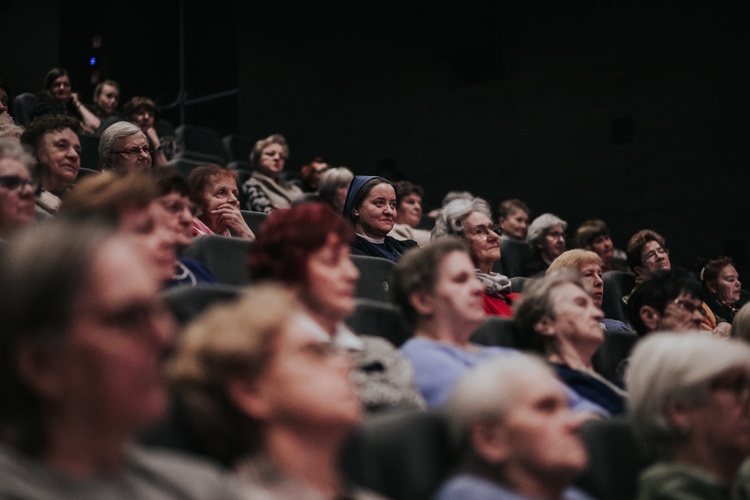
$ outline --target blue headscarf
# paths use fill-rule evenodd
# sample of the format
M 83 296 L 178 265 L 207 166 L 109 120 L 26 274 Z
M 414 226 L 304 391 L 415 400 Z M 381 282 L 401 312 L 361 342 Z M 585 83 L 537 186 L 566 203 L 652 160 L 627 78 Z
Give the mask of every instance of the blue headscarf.
M 379 176 L 355 176 L 351 182 L 347 195 L 343 211 L 343 216 L 354 223 L 355 219 L 352 214 L 353 204 L 355 198 L 362 187 L 368 181 Z

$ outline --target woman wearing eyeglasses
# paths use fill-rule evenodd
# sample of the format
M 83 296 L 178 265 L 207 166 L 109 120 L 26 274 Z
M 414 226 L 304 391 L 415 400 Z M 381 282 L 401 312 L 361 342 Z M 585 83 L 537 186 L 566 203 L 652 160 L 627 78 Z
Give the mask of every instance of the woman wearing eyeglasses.
M 77 93 L 73 91 L 73 85 L 68 72 L 62 68 L 53 68 L 47 74 L 44 81 L 43 89 L 38 95 L 31 112 L 31 118 L 52 114 L 60 114 L 70 116 L 80 121 L 82 130 L 87 133 L 93 133 L 101 124 L 99 118 L 82 104 Z
M 5 238 L 12 232 L 34 223 L 35 207 L 35 195 L 36 183 L 32 180 L 31 171 L 34 165 L 34 159 L 25 152 L 19 143 L 10 139 L 0 139 L 0 240 Z
M 139 127 L 132 123 L 125 121 L 120 121 L 111 125 L 102 133 L 99 143 L 99 156 L 102 169 L 107 170 L 114 170 L 131 172 L 136 171 L 146 171 L 152 168 L 152 156 L 154 152 L 146 136 Z
M 451 235 L 460 237 L 467 243 L 471 259 L 476 269 L 476 275 L 482 283 L 484 290 L 484 309 L 487 314 L 500 316 L 511 317 L 513 301 L 520 295 L 511 291 L 511 283 L 508 277 L 493 271 L 493 266 L 501 258 L 500 237 L 502 230 L 492 220 L 489 203 L 481 198 L 455 200 L 443 207 L 432 231 L 432 241 Z
M 648 336 L 638 343 L 631 357 L 628 381 L 628 412 L 637 438 L 657 460 L 640 475 L 638 500 L 699 498 L 716 499 L 747 498 L 747 481 L 737 480 L 742 466 L 750 453 L 750 346 L 734 339 L 722 340 L 698 332 L 658 333 Z

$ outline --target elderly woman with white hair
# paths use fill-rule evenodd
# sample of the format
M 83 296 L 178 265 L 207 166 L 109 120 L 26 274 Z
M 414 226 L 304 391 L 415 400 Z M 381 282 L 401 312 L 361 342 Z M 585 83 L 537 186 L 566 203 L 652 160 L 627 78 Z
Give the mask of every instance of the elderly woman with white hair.
M 737 495 L 738 475 L 750 452 L 750 346 L 736 340 L 723 340 L 701 332 L 651 334 L 636 346 L 631 359 L 628 379 L 629 397 L 628 409 L 636 436 L 657 458 L 657 462 L 641 473 L 638 500 L 695 498 L 708 499 L 747 498 L 747 484 L 739 484 L 745 495 Z
M 566 250 L 565 231 L 568 226 L 567 222 L 550 213 L 545 213 L 534 219 L 529 227 L 526 239 L 531 248 L 531 255 L 522 262 L 522 275 L 529 277 L 539 276 L 547 270 L 553 260 Z
M 136 171 L 145 171 L 151 169 L 155 152 L 152 148 L 147 137 L 136 124 L 126 121 L 119 121 L 108 127 L 102 134 L 99 141 L 99 155 L 101 167 L 105 170 Z
M 512 316 L 512 307 L 514 300 L 518 298 L 519 294 L 511 292 L 511 283 L 508 277 L 493 271 L 494 264 L 501 258 L 500 236 L 502 232 L 499 226 L 493 223 L 490 205 L 486 200 L 477 197 L 468 199 L 457 199 L 444 206 L 436 220 L 431 237 L 433 241 L 449 236 L 457 236 L 466 242 L 476 275 L 482 283 L 484 290 L 483 302 L 486 314 L 508 317 Z
M 347 167 L 338 167 L 336 168 L 331 168 L 322 175 L 318 189 L 316 200 L 328 205 L 338 214 L 342 214 L 349 187 L 355 175 Z

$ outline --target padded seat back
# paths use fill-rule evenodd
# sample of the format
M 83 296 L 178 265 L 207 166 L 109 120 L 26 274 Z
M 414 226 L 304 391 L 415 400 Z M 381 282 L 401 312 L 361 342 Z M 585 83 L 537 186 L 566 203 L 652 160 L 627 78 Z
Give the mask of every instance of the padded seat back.
M 194 286 L 185 285 L 169 288 L 162 292 L 162 296 L 179 325 L 185 325 L 210 307 L 218 303 L 234 300 L 241 294 L 243 288 L 238 286 L 209 283 L 199 283 Z
M 395 263 L 387 259 L 373 256 L 353 255 L 351 257 L 353 262 L 360 272 L 360 276 L 356 287 L 355 296 L 359 298 L 366 298 L 380 301 L 390 303 L 392 302 L 391 280 L 391 274 L 394 267 Z
M 261 212 L 252 211 L 244 210 L 240 210 L 244 220 L 256 236 L 259 234 L 260 228 L 263 222 L 268 214 Z
M 512 318 L 496 316 L 487 316 L 483 323 L 472 335 L 470 340 L 475 343 L 487 346 L 495 346 L 516 348 L 516 343 L 514 334 L 515 328 Z
M 630 353 L 635 345 L 639 338 L 635 332 L 630 332 L 612 331 L 604 330 L 604 341 L 597 350 L 592 358 L 592 365 L 596 372 L 600 374 L 609 380 L 615 382 L 619 381 L 618 368 L 623 360 L 629 357 Z
M 635 284 L 635 275 L 629 272 L 613 270 L 603 273 L 602 278 L 604 282 L 604 286 L 602 304 L 602 308 L 606 318 L 615 319 L 628 323 L 626 304 L 622 301 L 623 297 L 630 294 Z
M 179 156 L 204 162 L 205 163 L 215 163 L 226 166 L 227 160 L 226 154 L 220 134 L 215 130 L 188 124 L 178 126 L 175 130 L 176 139 L 184 145 L 184 149 Z
M 249 162 L 249 157 L 255 142 L 251 138 L 238 134 L 229 134 L 222 137 L 221 141 L 225 151 L 225 155 L 230 162 L 235 161 Z
M 31 114 L 36 97 L 35 93 L 29 92 L 25 92 L 17 95 L 13 100 L 13 118 L 17 124 L 25 127 L 28 126 L 31 121 Z
M 382 337 L 389 341 L 396 347 L 400 347 L 412 334 L 412 330 L 398 306 L 380 301 L 361 298 L 356 300 L 356 306 L 354 311 L 345 321 L 348 327 L 357 334 Z
M 240 238 L 211 235 L 203 235 L 194 238 L 191 244 L 183 250 L 182 255 L 199 260 L 213 275 L 219 283 L 231 285 L 246 285 L 251 282 L 247 262 L 249 251 L 253 241 Z
M 504 274 L 510 278 L 518 276 L 522 276 L 522 262 L 531 255 L 531 250 L 529 246 L 526 242 L 508 238 L 501 238 L 501 257 L 500 261 Z
M 428 500 L 452 471 L 457 462 L 458 454 L 451 442 L 445 416 L 437 410 L 403 412 L 397 411 L 372 416 L 357 428 L 342 448 L 339 462 L 344 475 L 351 482 L 379 493 L 392 500 Z

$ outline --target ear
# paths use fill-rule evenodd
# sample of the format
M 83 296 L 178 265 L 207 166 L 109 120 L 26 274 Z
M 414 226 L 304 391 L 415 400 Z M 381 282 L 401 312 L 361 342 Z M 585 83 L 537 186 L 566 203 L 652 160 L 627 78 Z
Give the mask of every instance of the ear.
M 717 289 L 715 284 L 711 282 L 706 282 L 705 284 L 707 288 L 712 294 L 716 294 L 717 293 Z
M 644 274 L 643 273 L 644 271 L 642 266 L 635 266 L 634 269 L 634 274 L 635 272 L 636 276 L 640 276 Z
M 510 451 L 508 444 L 506 427 L 501 424 L 484 421 L 478 421 L 471 426 L 469 438 L 473 452 L 484 461 L 490 464 L 500 464 L 508 461 Z
M 227 388 L 227 395 L 230 400 L 241 412 L 258 420 L 268 420 L 272 412 L 272 407 L 267 398 L 266 393 L 256 381 L 250 381 L 240 378 L 235 378 L 228 381 Z
M 434 309 L 433 302 L 430 295 L 422 291 L 414 291 L 409 296 L 409 301 L 411 305 L 417 312 L 421 316 L 432 316 L 434 313 Z
M 351 212 L 354 217 L 359 217 L 360 214 L 358 209 L 352 209 L 352 211 Z
M 651 331 L 656 330 L 658 326 L 661 319 L 661 314 L 652 307 L 647 305 L 643 305 L 639 311 L 639 315 L 642 321 L 647 328 Z
M 673 402 L 670 402 L 665 405 L 664 415 L 665 413 L 666 418 L 673 428 L 677 430 L 681 436 L 686 436 L 691 432 L 692 426 L 692 413 L 687 409 Z
M 541 335 L 550 337 L 554 336 L 556 332 L 553 321 L 547 316 L 544 316 L 534 324 L 534 330 Z
M 15 360 L 20 378 L 45 400 L 57 400 L 64 397 L 63 385 L 55 367 L 57 357 L 50 350 L 31 343 L 22 343 L 17 346 Z

